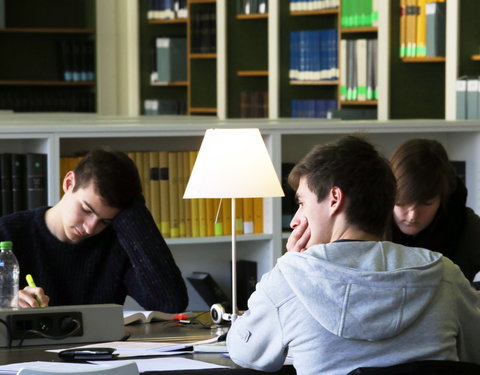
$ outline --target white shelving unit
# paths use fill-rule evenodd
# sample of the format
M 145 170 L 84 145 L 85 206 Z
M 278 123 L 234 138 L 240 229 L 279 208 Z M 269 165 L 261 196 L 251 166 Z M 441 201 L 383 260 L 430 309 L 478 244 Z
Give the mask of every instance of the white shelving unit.
M 95 115 L 45 114 L 11 114 L 0 116 L 0 145 L 2 152 L 42 152 L 48 155 L 48 177 L 49 203 L 54 204 L 59 198 L 59 157 L 98 146 L 106 145 L 125 151 L 184 150 L 199 148 L 205 129 L 213 127 L 259 127 L 262 133 L 276 170 L 280 174 L 282 162 L 296 162 L 308 152 L 313 145 L 330 141 L 346 134 L 362 133 L 375 144 L 388 157 L 400 143 L 410 138 L 423 137 L 437 139 L 445 145 L 452 160 L 466 160 L 466 181 L 469 192 L 467 204 L 480 214 L 480 121 L 441 121 L 435 120 L 356 122 L 343 122 L 323 120 L 217 120 L 209 118 L 185 117 L 107 117 Z M 226 292 L 230 292 L 230 236 L 216 237 L 167 239 L 169 245 L 185 277 L 194 271 L 209 271 Z M 264 199 L 264 234 L 238 236 L 238 249 L 239 259 L 255 260 L 258 265 L 258 277 L 272 268 L 278 257 L 282 255 L 286 236 L 281 229 L 281 200 L 277 198 Z M 190 309 L 206 309 L 196 292 L 190 289 L 191 304 Z

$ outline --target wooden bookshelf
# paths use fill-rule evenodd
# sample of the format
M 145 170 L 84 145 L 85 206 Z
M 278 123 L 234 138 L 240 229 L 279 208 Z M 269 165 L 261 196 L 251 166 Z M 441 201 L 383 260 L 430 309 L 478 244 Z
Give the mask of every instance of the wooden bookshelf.
M 446 57 L 404 57 L 400 59 L 406 63 L 441 63 L 446 61 Z
M 255 14 L 238 14 L 236 17 L 237 19 L 242 20 L 262 19 L 267 19 L 268 17 L 268 13 L 257 13 Z
M 340 12 L 341 11 L 337 8 L 334 8 L 330 9 L 319 10 L 305 11 L 291 11 L 290 14 L 292 16 L 313 16 L 324 15 L 339 14 Z
M 152 19 L 148 20 L 148 23 L 151 24 L 187 24 L 188 20 L 187 18 L 177 18 L 173 19 Z
M 340 101 L 340 105 L 343 106 L 376 106 L 378 105 L 378 101 L 376 100 L 367 100 L 363 101 L 357 100 L 348 101 L 344 100 L 346 101 Z
M 217 108 L 201 107 L 190 107 L 189 109 L 189 113 L 192 114 L 216 114 L 217 112 Z
M 237 75 L 240 77 L 267 77 L 268 75 L 268 70 L 260 70 L 258 71 L 237 71 Z
M 335 86 L 339 84 L 339 80 L 319 80 L 309 81 L 291 80 L 289 85 L 304 86 L 302 85 L 309 86 Z
M 218 1 L 214 0 L 188 0 L 188 3 L 191 4 L 202 4 L 215 3 Z
M 378 31 L 378 27 L 353 27 L 351 28 L 341 28 L 340 31 L 341 34 L 345 34 L 364 33 L 377 33 Z
M 215 53 L 190 53 L 189 56 L 189 58 L 194 59 L 215 59 L 217 58 L 217 54 Z
M 0 28 L 0 33 L 8 33 L 17 34 L 21 33 L 32 34 L 91 34 L 95 34 L 95 29 L 71 28 L 27 28 L 11 27 L 9 28 Z
M 173 82 L 167 82 L 163 83 L 159 82 L 153 82 L 150 84 L 151 86 L 168 87 L 184 87 L 188 86 L 188 81 L 175 81 Z
M 0 80 L 0 86 L 93 86 L 97 83 L 94 81 L 37 81 L 27 80 L 23 81 L 17 80 Z

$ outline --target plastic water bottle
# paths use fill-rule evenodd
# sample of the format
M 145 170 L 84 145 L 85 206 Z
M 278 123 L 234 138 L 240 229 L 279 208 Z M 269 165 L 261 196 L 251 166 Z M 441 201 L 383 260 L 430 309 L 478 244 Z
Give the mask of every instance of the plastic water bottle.
M 0 308 L 7 308 L 18 307 L 19 274 L 19 265 L 16 257 L 12 250 L 12 241 L 2 241 L 0 244 Z

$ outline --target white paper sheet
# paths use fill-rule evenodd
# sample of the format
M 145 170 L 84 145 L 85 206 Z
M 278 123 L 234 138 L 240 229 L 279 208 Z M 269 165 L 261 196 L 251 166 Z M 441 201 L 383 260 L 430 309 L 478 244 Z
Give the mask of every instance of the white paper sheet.
M 178 357 L 167 357 L 169 358 L 161 357 L 163 358 L 141 359 L 132 359 L 137 364 L 140 373 L 150 371 L 172 371 L 205 369 L 228 368 L 228 367 L 200 361 Z M 107 364 L 112 361 L 94 361 L 93 363 L 101 365 Z M 116 365 L 128 361 L 115 360 Z
M 22 368 L 27 367 L 39 369 L 45 369 L 68 370 L 81 370 L 90 369 L 95 366 L 99 367 L 96 364 L 82 363 L 54 362 L 40 361 L 36 361 L 32 362 L 26 362 L 14 363 L 6 365 L 0 365 L 0 374 L 16 374 Z M 107 367 L 102 362 L 102 368 Z M 117 363 L 116 361 L 112 363 Z

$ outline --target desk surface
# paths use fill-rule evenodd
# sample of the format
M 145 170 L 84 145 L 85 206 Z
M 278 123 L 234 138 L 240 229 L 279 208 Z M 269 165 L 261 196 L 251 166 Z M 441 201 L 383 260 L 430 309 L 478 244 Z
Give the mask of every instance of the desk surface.
M 172 342 L 173 341 L 197 341 L 209 338 L 218 333 L 215 329 L 199 328 L 199 326 L 183 325 L 179 325 L 169 322 L 157 322 L 146 324 L 138 324 L 126 326 L 126 331 L 130 336 L 129 340 L 158 341 Z M 61 361 L 56 353 L 47 352 L 46 349 L 65 348 L 75 346 L 80 346 L 85 344 L 64 344 L 62 345 L 36 346 L 29 346 L 20 348 L 4 349 L 0 349 L 0 364 L 6 364 L 19 362 L 40 361 Z M 229 373 L 227 375 L 244 375 L 263 374 L 260 372 L 242 368 L 236 365 L 229 359 L 217 353 L 195 353 L 191 354 L 184 354 L 183 357 L 231 367 L 228 369 L 220 369 L 198 370 L 182 371 L 182 373 L 208 375 L 216 375 Z M 282 374 L 296 374 L 292 366 L 285 366 L 281 371 Z M 176 375 L 180 373 L 175 371 L 164 372 L 149 372 L 149 374 Z

